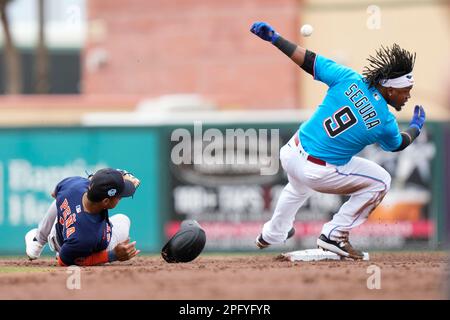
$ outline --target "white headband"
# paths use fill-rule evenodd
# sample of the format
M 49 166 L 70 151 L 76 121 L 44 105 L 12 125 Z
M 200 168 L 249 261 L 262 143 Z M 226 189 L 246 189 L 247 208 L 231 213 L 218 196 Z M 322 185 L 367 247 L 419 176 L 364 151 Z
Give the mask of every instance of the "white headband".
M 405 75 L 392 79 L 384 79 L 380 81 L 380 84 L 384 87 L 401 88 L 405 88 L 413 85 L 414 83 L 412 72 Z

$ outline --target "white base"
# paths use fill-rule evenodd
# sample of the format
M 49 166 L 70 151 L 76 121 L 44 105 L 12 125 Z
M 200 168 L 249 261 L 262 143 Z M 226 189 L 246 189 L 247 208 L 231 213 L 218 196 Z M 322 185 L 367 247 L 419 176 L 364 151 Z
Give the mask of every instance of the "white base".
M 332 252 L 321 249 L 309 249 L 305 250 L 295 251 L 284 253 L 281 256 L 293 262 L 296 261 L 314 261 L 331 260 L 335 260 L 352 259 L 350 258 L 346 258 Z M 369 255 L 367 252 L 363 252 L 364 255 L 363 260 L 365 261 L 369 261 Z

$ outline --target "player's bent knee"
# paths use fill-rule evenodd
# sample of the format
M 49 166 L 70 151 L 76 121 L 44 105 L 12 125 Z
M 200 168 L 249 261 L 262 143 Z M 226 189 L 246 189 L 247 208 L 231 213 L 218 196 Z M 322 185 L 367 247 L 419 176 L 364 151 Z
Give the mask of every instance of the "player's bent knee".
M 391 181 L 392 179 L 389 173 L 386 172 L 386 176 L 384 177 L 383 181 L 385 185 L 385 189 L 384 192 L 386 192 L 390 190 L 391 185 Z
M 379 166 L 378 169 L 379 169 L 378 172 L 374 177 L 378 177 L 377 178 L 378 183 L 376 183 L 377 192 L 378 191 L 382 193 L 386 193 L 389 189 L 390 191 L 391 184 L 391 180 L 392 180 L 391 176 L 388 171 L 387 171 L 383 168 Z M 380 186 L 380 181 L 383 184 L 381 185 Z M 374 186 L 375 188 L 375 183 Z
M 111 248 L 113 248 L 119 243 L 125 241 L 128 237 L 129 239 L 130 225 L 130 220 L 126 215 L 122 214 L 117 214 L 110 217 L 110 220 L 112 224 L 112 235 Z
M 114 219 L 116 221 L 120 221 L 119 223 L 127 225 L 128 227 L 129 228 L 131 224 L 131 219 L 130 221 L 129 217 L 124 214 L 116 214 L 109 219 L 114 223 Z

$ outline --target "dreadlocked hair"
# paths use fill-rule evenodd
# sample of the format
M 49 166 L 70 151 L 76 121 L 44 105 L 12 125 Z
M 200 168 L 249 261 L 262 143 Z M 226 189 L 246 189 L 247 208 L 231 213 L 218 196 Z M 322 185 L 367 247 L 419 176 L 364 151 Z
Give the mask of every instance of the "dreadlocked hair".
M 367 59 L 370 64 L 364 68 L 363 73 L 365 80 L 369 85 L 369 87 L 375 87 L 383 79 L 391 79 L 399 77 L 412 72 L 415 63 L 416 53 L 412 53 L 402 48 L 397 44 L 393 44 L 391 48 L 382 46 L 381 49 L 377 50 L 375 57 L 371 56 Z

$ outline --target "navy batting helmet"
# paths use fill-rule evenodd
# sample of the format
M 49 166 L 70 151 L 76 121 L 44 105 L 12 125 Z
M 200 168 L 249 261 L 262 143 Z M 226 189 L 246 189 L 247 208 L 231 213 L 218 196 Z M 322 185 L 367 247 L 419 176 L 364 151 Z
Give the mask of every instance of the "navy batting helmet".
M 195 259 L 203 251 L 206 241 L 206 236 L 205 232 L 198 223 L 196 220 L 186 220 L 181 223 L 179 231 L 166 243 L 162 249 L 161 254 L 164 260 L 170 263 L 189 262 Z

